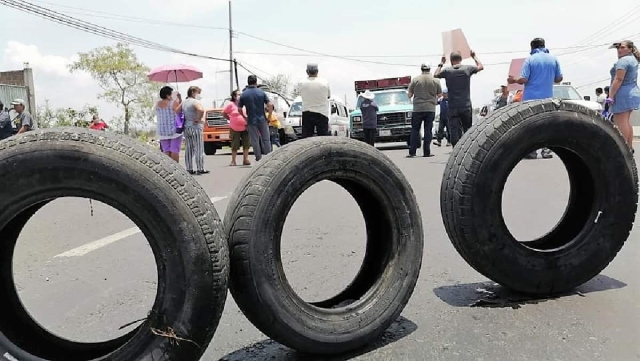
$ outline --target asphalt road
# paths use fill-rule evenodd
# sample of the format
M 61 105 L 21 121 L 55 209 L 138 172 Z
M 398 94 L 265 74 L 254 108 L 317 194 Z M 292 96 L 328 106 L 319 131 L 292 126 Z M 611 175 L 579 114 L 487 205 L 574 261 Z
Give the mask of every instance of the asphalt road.
M 618 257 L 602 274 L 580 288 L 576 293 L 550 300 L 527 300 L 497 287 L 468 266 L 450 244 L 442 223 L 439 207 L 440 182 L 451 147 L 434 149 L 435 157 L 407 159 L 405 148 L 383 149 L 384 153 L 395 161 L 409 179 L 419 200 L 425 229 L 425 249 L 421 274 L 414 295 L 399 320 L 369 349 L 336 360 L 640 360 L 640 299 L 639 231 L 635 231 Z M 144 238 L 127 218 L 108 206 L 82 199 L 60 199 L 45 207 L 29 223 L 20 238 L 14 263 L 17 286 L 25 306 L 41 324 L 59 335 L 78 341 L 106 340 L 122 334 L 132 327 L 118 328 L 146 316 L 155 296 L 156 280 L 154 260 Z M 294 288 L 306 300 L 316 300 L 336 293 L 354 277 L 364 253 L 365 237 L 364 221 L 354 201 L 337 185 L 325 182 L 312 187 L 299 199 L 286 222 L 282 249 L 286 273 Z M 543 234 L 558 221 L 568 198 L 568 179 L 560 160 L 539 160 L 520 163 L 508 182 L 503 203 L 507 224 L 513 233 L 524 240 Z M 203 360 L 310 360 L 268 339 L 252 326 L 229 297 L 220 326 Z M 229 155 L 207 157 L 207 167 L 213 173 L 198 178 L 223 217 L 229 198 L 241 177 L 250 170 L 245 167 L 229 167 Z M 491 307 L 469 307 L 486 296 L 486 292 L 494 292 L 503 302 Z

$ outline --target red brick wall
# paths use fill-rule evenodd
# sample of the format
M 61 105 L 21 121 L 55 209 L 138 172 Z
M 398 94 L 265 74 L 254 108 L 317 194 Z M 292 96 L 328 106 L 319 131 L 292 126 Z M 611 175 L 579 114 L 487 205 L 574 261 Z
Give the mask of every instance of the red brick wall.
M 3 84 L 19 86 L 26 86 L 24 79 L 24 73 L 22 69 L 17 71 L 12 71 L 0 72 L 0 84 Z

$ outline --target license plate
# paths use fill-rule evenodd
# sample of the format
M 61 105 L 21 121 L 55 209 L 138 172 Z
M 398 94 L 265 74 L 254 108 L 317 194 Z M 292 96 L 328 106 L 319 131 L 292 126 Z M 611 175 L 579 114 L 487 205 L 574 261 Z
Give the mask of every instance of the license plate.
M 224 134 L 220 136 L 220 139 L 225 140 L 229 140 L 230 138 L 228 134 Z
M 391 130 L 380 130 L 379 133 L 380 136 L 390 136 L 392 135 Z

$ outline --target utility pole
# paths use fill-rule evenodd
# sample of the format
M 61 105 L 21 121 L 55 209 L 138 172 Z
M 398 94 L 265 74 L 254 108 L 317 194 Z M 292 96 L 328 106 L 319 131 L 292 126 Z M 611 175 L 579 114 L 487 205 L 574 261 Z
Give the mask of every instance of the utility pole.
M 233 45 L 233 39 L 232 16 L 232 5 L 231 0 L 229 0 L 229 47 L 230 45 L 229 54 L 229 63 L 230 69 L 229 67 L 230 75 L 230 90 L 229 95 L 234 89 L 233 83 L 234 77 L 234 68 Z

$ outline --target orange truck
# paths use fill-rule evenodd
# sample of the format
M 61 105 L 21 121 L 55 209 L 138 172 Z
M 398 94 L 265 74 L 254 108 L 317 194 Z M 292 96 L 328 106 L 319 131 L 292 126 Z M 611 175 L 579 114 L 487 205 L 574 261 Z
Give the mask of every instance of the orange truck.
M 222 111 L 228 100 L 225 100 L 221 108 L 207 109 L 205 110 L 204 119 L 204 150 L 206 155 L 215 155 L 218 149 L 222 149 L 223 147 L 231 145 L 230 130 L 229 123 L 223 116 Z

